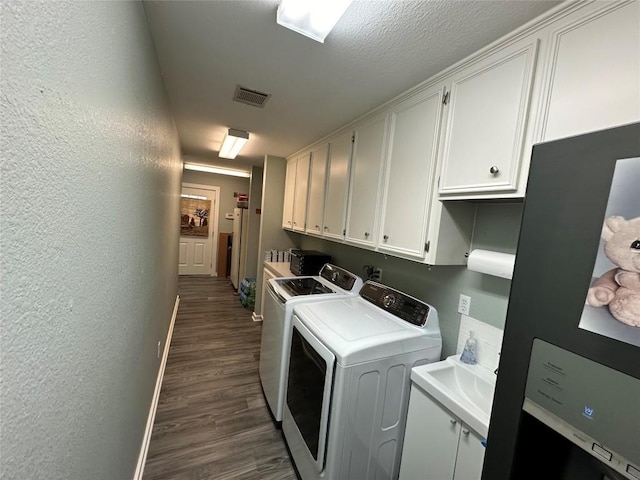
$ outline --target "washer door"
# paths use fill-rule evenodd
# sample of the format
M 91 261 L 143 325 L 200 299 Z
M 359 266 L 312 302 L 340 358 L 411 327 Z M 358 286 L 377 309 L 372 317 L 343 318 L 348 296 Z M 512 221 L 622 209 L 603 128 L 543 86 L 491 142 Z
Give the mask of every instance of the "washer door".
M 289 374 L 286 398 L 287 406 L 310 454 L 313 458 L 319 473 L 324 468 L 327 440 L 328 424 L 334 375 L 335 355 L 315 337 L 294 314 L 290 352 Z

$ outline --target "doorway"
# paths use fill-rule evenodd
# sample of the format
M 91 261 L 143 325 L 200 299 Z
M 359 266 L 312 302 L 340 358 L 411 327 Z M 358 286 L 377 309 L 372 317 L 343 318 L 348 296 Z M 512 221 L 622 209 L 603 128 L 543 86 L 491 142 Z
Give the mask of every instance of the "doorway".
M 181 197 L 181 227 L 179 245 L 179 275 L 218 275 L 217 268 L 217 249 L 219 206 L 220 187 L 199 184 L 183 183 Z

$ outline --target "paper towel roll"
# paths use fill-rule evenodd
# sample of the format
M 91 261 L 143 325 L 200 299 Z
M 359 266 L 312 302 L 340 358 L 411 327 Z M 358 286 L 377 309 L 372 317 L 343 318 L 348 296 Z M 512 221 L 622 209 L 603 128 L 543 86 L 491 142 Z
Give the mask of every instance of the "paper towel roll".
M 468 258 L 467 267 L 471 270 L 490 275 L 511 279 L 513 275 L 514 264 L 515 260 L 515 255 L 485 250 L 476 249 L 471 252 Z

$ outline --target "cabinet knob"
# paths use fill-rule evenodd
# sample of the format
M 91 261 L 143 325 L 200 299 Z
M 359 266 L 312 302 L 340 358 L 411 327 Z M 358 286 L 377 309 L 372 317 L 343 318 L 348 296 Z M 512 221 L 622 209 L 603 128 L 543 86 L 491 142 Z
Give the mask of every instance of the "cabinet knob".
M 369 235 L 369 232 L 365 232 L 364 235 L 366 237 L 370 236 Z
M 470 432 L 469 429 L 462 429 L 462 431 L 463 435 L 468 436 Z
M 499 168 L 496 166 L 492 166 L 490 169 L 490 173 L 494 175 L 498 173 L 499 173 Z
M 293 225 L 295 226 L 298 224 L 295 222 L 293 222 Z
M 319 225 L 315 225 L 315 228 L 318 229 L 319 229 Z
M 455 425 L 457 422 L 457 420 L 452 418 L 451 420 L 450 418 L 450 423 L 451 425 Z
M 388 235 L 384 235 L 383 238 L 384 241 L 386 241 L 390 238 L 389 237 Z
M 291 221 L 287 221 L 287 222 L 290 226 L 291 222 Z
M 326 226 L 324 226 L 324 230 L 327 231 L 328 229 L 328 227 Z

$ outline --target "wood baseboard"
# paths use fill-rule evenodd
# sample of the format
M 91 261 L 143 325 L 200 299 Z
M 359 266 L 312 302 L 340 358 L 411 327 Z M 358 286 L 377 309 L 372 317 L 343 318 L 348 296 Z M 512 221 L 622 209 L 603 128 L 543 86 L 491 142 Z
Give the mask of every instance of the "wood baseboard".
M 158 373 L 154 392 L 148 416 L 144 435 L 133 480 L 142 480 L 145 464 L 150 442 L 160 393 L 173 332 L 180 300 L 180 296 L 176 296 L 173 313 L 167 335 L 164 345 L 163 353 Z
M 263 320 L 263 316 L 261 315 L 259 315 L 254 312 L 252 314 L 252 320 L 255 322 L 261 321 Z

